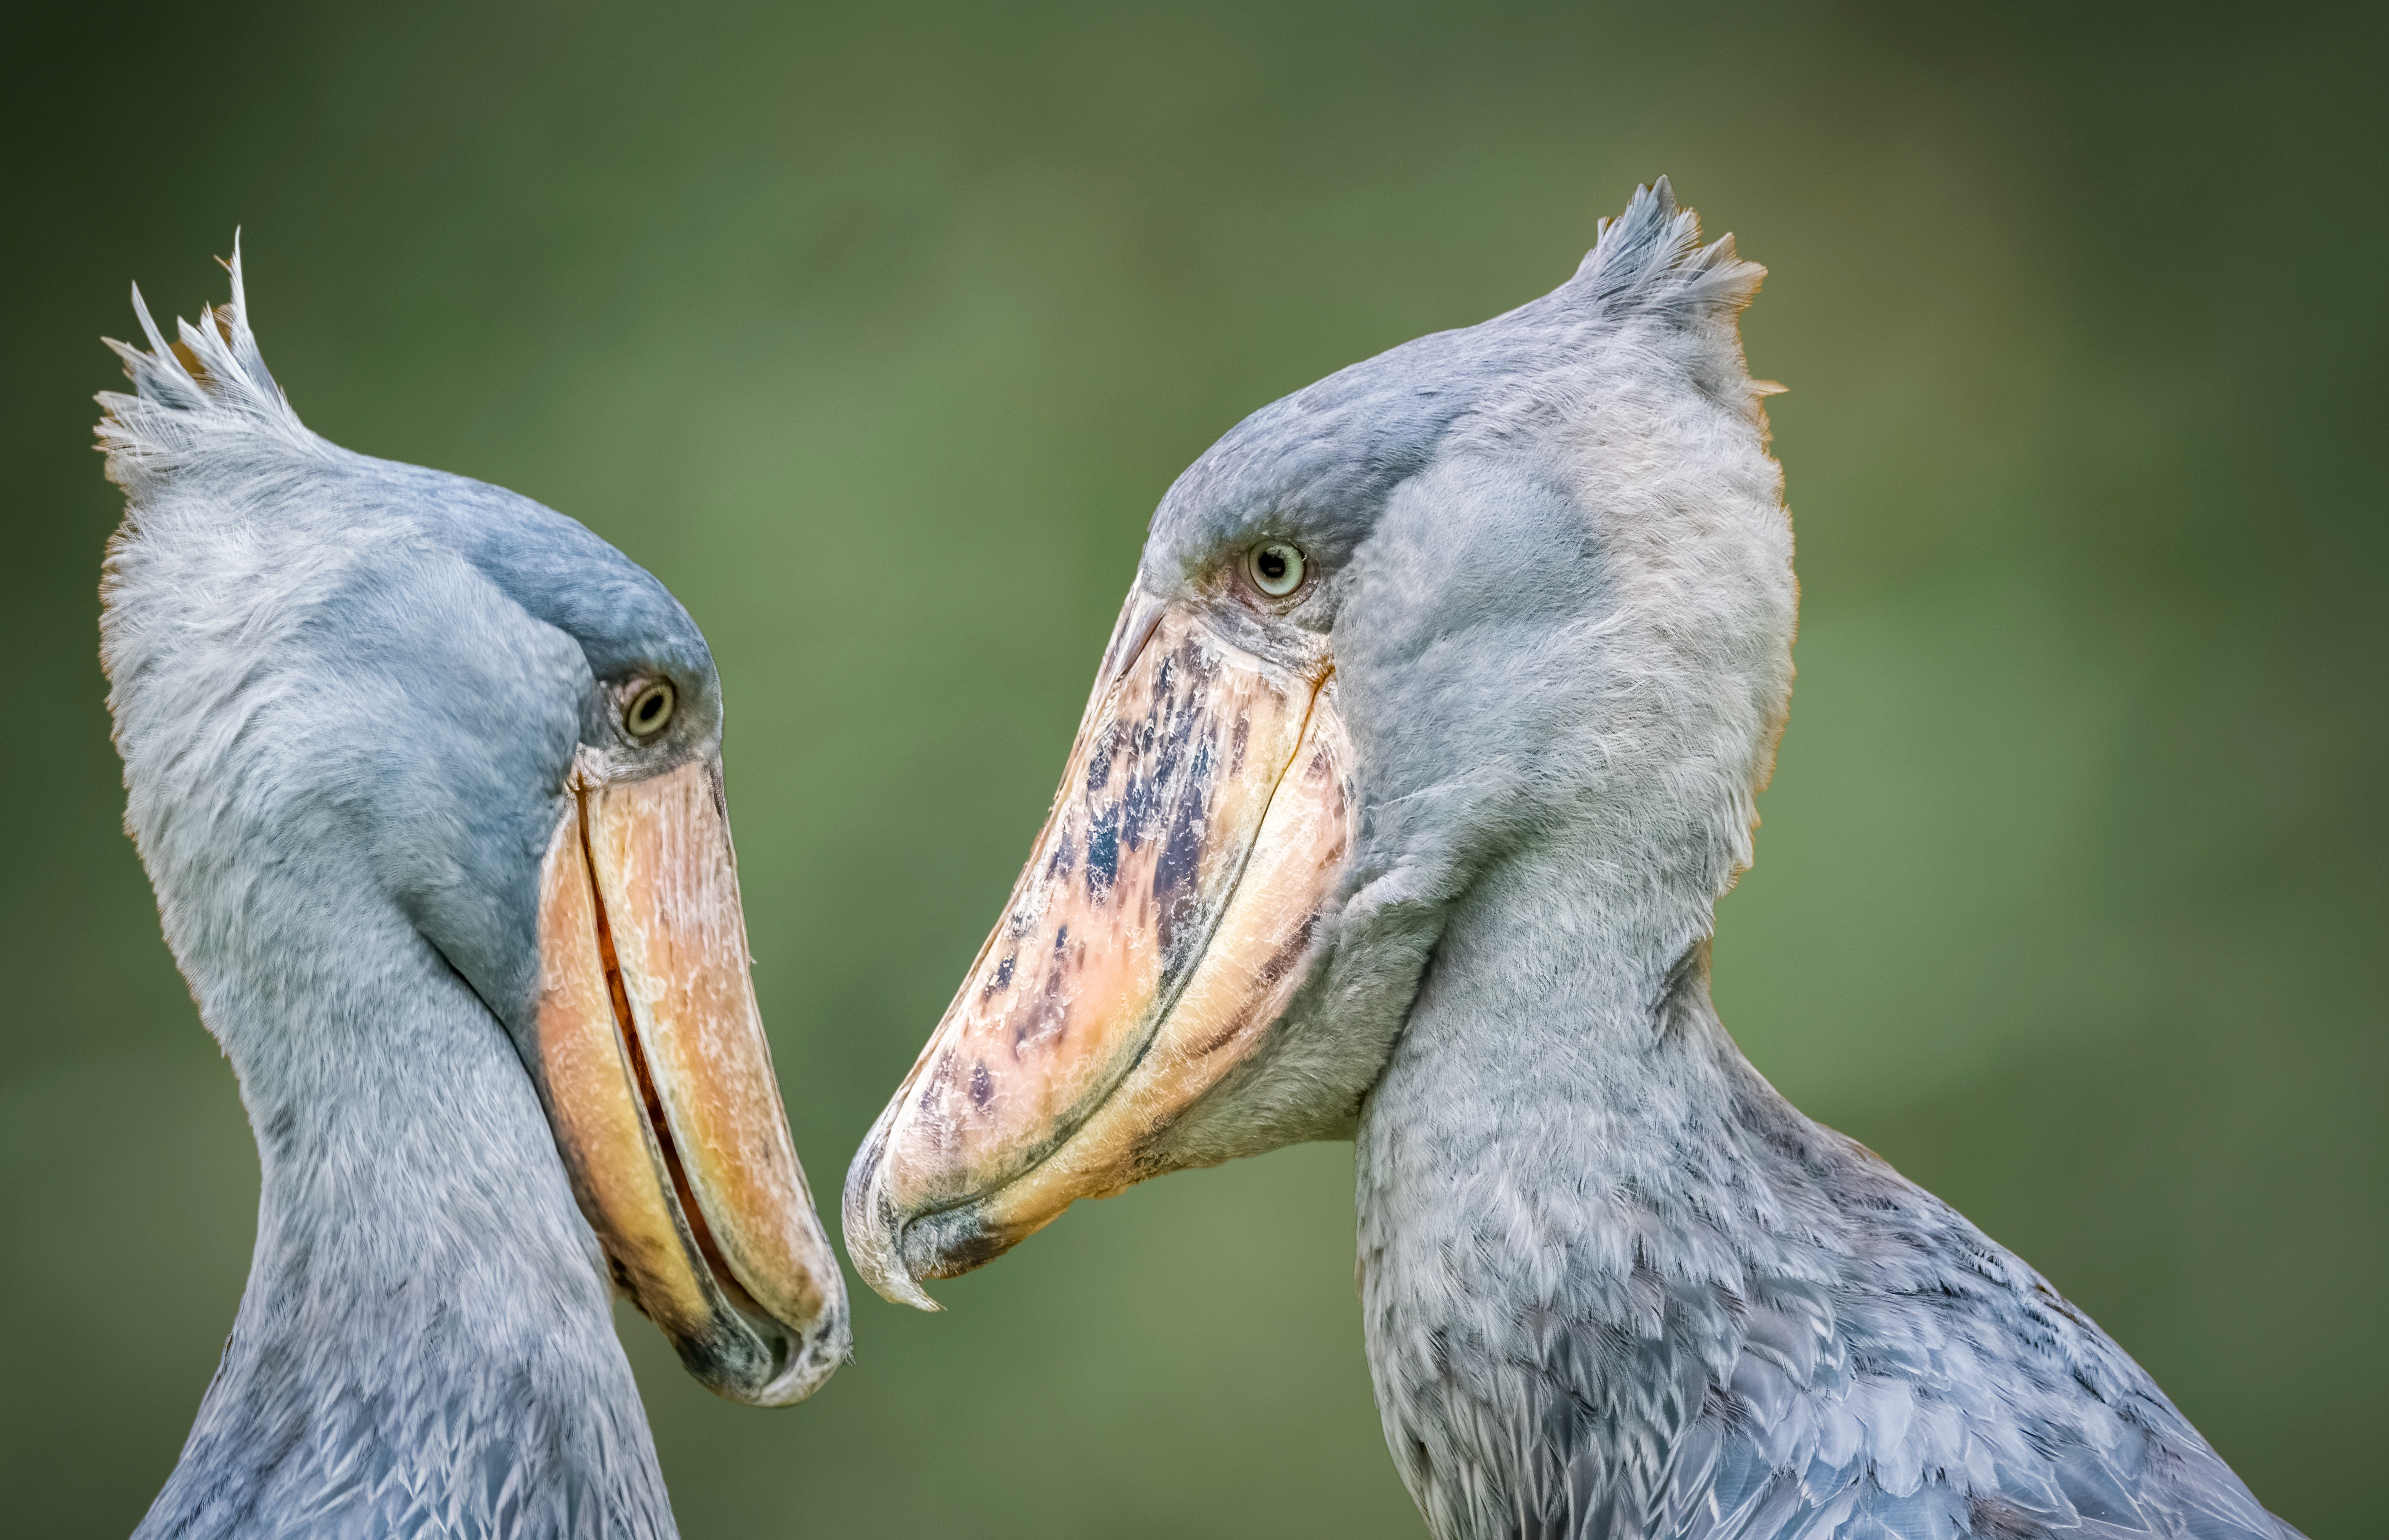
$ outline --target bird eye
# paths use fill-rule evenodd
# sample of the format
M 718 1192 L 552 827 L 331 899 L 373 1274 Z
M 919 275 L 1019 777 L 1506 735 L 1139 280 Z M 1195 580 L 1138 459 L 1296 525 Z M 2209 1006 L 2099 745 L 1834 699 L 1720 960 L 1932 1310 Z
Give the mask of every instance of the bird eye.
M 1270 541 L 1258 546 L 1248 553 L 1246 563 L 1248 578 L 1260 592 L 1271 597 L 1282 597 L 1294 592 L 1303 582 L 1306 567 L 1305 558 L 1299 548 L 1286 542 Z
M 634 738 L 643 739 L 652 737 L 669 723 L 675 706 L 675 692 L 670 681 L 658 681 L 648 685 L 633 697 L 624 710 L 623 720 L 626 731 Z

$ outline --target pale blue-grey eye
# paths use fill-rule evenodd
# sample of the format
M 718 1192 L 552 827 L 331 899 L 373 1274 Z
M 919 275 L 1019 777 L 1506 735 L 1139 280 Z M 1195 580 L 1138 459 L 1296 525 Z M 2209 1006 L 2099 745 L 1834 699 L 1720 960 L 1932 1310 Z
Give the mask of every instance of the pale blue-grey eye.
M 647 685 L 633 696 L 624 710 L 623 720 L 626 731 L 635 739 L 645 739 L 653 736 L 669 724 L 674 709 L 676 697 L 672 685 L 668 681 L 658 681 Z
M 1282 597 L 1294 592 L 1303 582 L 1306 567 L 1305 556 L 1298 547 L 1281 541 L 1269 541 L 1257 546 L 1247 554 L 1246 566 L 1249 579 L 1261 592 L 1271 597 Z

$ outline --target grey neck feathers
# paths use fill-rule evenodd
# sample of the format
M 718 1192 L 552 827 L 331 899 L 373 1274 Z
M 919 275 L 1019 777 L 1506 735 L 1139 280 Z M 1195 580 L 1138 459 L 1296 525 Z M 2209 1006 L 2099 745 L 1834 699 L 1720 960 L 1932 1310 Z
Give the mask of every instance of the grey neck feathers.
M 394 911 L 300 910 L 262 900 L 252 886 L 248 924 L 199 925 L 176 939 L 204 1011 L 239 1071 L 263 1170 L 256 1250 L 236 1324 L 177 1468 L 138 1534 L 142 1536 L 670 1536 L 673 1526 L 637 1392 L 611 1325 L 609 1292 L 594 1239 L 577 1211 L 535 1094 L 509 1040 L 472 992 Z M 284 919 L 272 946 L 255 939 L 265 913 Z
M 1433 1530 L 1442 1537 L 1557 1532 L 1503 1521 L 1545 1506 L 1530 1487 L 1566 1423 L 1547 1402 L 1572 1394 L 1539 1368 L 1604 1342 L 1637 1342 L 1636 1362 L 1582 1366 L 1616 1397 L 1593 1436 L 1624 1451 L 1670 1433 L 1667 1408 L 1636 1403 L 1690 1389 L 1698 1406 L 1697 1367 L 1651 1362 L 1694 1347 L 1667 1341 L 1651 1273 L 1679 1262 L 1659 1215 L 1712 1202 L 1692 1167 L 1718 1133 L 1717 1110 L 1733 1101 L 1732 1051 L 1706 1006 L 1706 901 L 1651 903 L 1596 887 L 1612 867 L 1531 851 L 1483 872 L 1450 917 L 1386 1072 L 1365 1106 L 1358 1137 L 1360 1264 L 1370 1356 L 1390 1445 Z
M 1815 1540 L 1860 1534 L 1954 1540 L 1961 1536 L 2287 1535 L 2131 1359 L 2019 1260 L 1855 1143 L 1802 1117 L 1744 1061 L 1710 1007 L 1706 973 L 1710 901 L 1697 880 L 1670 895 L 1594 850 L 1550 846 L 1513 856 L 1482 873 L 1455 909 L 1358 1134 L 1360 1279 L 1371 1366 L 1391 1452 L 1438 1540 L 1540 1537 Z

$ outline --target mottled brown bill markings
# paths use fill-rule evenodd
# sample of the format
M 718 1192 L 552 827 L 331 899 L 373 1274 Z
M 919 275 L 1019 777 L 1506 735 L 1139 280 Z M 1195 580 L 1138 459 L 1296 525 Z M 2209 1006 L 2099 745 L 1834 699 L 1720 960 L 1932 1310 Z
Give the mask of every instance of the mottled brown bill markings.
M 1324 655 L 1292 666 L 1243 649 L 1197 610 L 1131 596 L 1069 760 L 1063 785 L 1008 907 L 915 1067 L 874 1129 L 849 1180 L 847 1234 L 859 1268 L 884 1294 L 926 1305 L 913 1279 L 967 1271 L 1052 1220 L 1075 1198 L 1110 1194 L 1156 1171 L 1143 1159 L 1156 1135 L 1223 1075 L 1284 1009 L 1350 844 L 1349 747 L 1335 712 L 1331 661 Z
M 725 1397 L 765 1406 L 802 1399 L 844 1358 L 844 1287 L 794 1151 L 754 996 L 735 862 L 716 764 L 701 760 L 647 778 L 607 781 L 596 756 L 584 751 L 567 811 L 543 864 L 539 925 L 542 969 L 532 1068 L 577 1196 L 623 1290 L 672 1341 L 692 1374 Z

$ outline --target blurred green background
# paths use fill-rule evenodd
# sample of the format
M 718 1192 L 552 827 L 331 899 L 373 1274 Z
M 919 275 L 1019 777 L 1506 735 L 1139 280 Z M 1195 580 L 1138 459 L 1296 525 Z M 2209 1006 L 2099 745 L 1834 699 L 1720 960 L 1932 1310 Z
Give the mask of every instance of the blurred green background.
M 2032 5 L 1421 6 L 1417 5 L 650 6 L 16 5 L 0 23 L 6 337 L 0 414 L 10 747 L 0 758 L 0 1527 L 14 1534 L 121 1536 L 169 1470 L 235 1310 L 253 1230 L 254 1158 L 233 1086 L 173 973 L 128 842 L 94 648 L 97 561 L 121 504 L 85 446 L 135 277 L 162 316 L 214 299 L 237 223 L 265 352 L 307 422 L 344 445 L 496 480 L 580 517 L 665 579 L 706 627 L 727 681 L 731 785 L 761 990 L 799 1146 L 824 1197 L 986 932 L 1040 819 L 1152 506 L 1176 472 L 1247 410 L 1413 335 L 1483 319 L 1555 285 L 1637 182 L 1659 173 L 1773 274 L 1746 329 L 1754 373 L 1793 387 L 1770 405 L 1801 541 L 1800 683 L 1754 872 L 1723 907 L 1716 972 L 1727 1019 L 1765 1073 L 2014 1245 L 2121 1339 L 2275 1508 L 2319 1536 L 2370 1529 L 2388 1358 L 2380 884 L 2384 677 L 2381 8 L 2113 11 Z M 1079 1212 L 993 1270 L 944 1286 L 938 1318 L 858 1300 L 859 1357 L 811 1404 L 759 1414 L 699 1392 L 644 1322 L 624 1320 L 687 1535 L 1419 1535 L 1379 1440 L 1350 1283 L 1349 1148 L 1320 1145 L 1158 1183 Z

